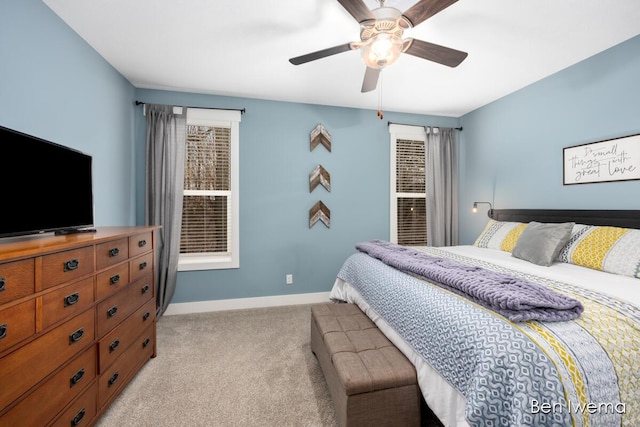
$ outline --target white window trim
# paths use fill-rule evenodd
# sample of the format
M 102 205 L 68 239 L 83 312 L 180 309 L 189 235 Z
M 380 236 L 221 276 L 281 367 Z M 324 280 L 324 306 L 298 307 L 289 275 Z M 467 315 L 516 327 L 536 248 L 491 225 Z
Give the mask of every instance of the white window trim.
M 229 247 L 231 248 L 230 255 L 202 254 L 180 254 L 178 264 L 178 271 L 186 271 L 239 268 L 239 137 L 239 124 L 241 120 L 241 112 L 234 110 L 222 110 L 195 108 L 187 108 L 187 125 L 193 125 L 227 127 L 231 129 L 231 144 L 230 148 L 231 154 L 230 170 L 231 176 L 231 191 L 214 191 L 215 195 L 232 195 L 228 200 L 231 210 L 231 219 L 230 223 L 231 231 L 229 235 L 230 242 Z M 190 193 L 183 190 L 183 195 Z
M 395 243 L 398 241 L 397 218 L 397 197 L 418 197 L 425 196 L 421 193 L 419 194 L 413 193 L 396 193 L 396 179 L 397 175 L 396 166 L 397 139 L 421 140 L 426 143 L 426 132 L 424 127 L 420 126 L 414 126 L 394 124 L 389 124 L 390 140 L 390 204 L 390 232 L 389 241 Z

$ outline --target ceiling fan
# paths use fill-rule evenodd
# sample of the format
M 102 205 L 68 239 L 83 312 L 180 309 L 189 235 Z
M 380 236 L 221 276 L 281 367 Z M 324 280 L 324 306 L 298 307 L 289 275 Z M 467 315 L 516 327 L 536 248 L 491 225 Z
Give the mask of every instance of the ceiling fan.
M 332 47 L 289 59 L 292 64 L 298 65 L 336 54 L 352 50 L 360 49 L 366 66 L 365 74 L 361 92 L 369 92 L 376 88 L 380 72 L 384 68 L 394 63 L 402 52 L 425 59 L 451 67 L 456 67 L 467 57 L 467 53 L 435 44 L 411 38 L 402 39 L 404 30 L 414 27 L 457 1 L 458 0 L 420 0 L 403 13 L 396 8 L 384 6 L 385 0 L 377 0 L 381 6 L 371 11 L 362 0 L 337 0 L 358 22 L 361 28 L 360 33 L 361 41 L 348 43 Z

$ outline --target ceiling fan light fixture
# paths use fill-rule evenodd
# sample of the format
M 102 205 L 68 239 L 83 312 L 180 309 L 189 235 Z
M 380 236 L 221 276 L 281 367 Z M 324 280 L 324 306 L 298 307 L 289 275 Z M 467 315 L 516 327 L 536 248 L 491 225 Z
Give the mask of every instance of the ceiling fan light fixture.
M 401 37 L 386 33 L 379 33 L 361 47 L 362 58 L 367 66 L 373 68 L 381 69 L 394 63 L 399 57 L 402 51 L 403 43 Z
M 459 0 L 413 0 L 413 5 L 403 12 L 393 7 L 385 6 L 386 0 L 376 0 L 381 7 L 371 10 L 364 0 L 337 0 L 344 8 L 360 25 L 360 40 L 324 49 L 289 59 L 293 65 L 298 65 L 347 51 L 360 50 L 366 68 L 361 93 L 370 92 L 376 88 L 382 69 L 394 64 L 401 54 L 406 54 L 450 67 L 456 67 L 467 57 L 467 53 L 435 44 L 412 38 L 403 39 L 403 34 L 405 30 L 415 27 L 439 12 L 457 2 Z

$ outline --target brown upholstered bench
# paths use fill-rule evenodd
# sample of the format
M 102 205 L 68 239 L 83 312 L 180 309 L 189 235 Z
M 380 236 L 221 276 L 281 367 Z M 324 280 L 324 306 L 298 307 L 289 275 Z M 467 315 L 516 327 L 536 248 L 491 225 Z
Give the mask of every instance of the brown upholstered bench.
M 311 307 L 311 348 L 318 359 L 330 391 L 341 426 L 420 426 L 420 410 L 421 398 L 414 367 L 406 358 L 382 333 L 376 326 L 355 304 L 337 303 L 329 303 Z

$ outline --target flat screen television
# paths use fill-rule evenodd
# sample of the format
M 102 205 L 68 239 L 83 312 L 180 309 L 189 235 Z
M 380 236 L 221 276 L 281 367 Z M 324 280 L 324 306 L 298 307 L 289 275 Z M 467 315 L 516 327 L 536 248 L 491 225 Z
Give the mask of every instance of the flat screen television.
M 94 215 L 92 173 L 92 157 L 80 151 L 0 126 L 0 202 L 3 206 L 0 210 L 0 237 L 16 236 L 50 232 L 61 234 L 84 231 L 93 231 Z

